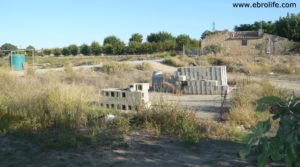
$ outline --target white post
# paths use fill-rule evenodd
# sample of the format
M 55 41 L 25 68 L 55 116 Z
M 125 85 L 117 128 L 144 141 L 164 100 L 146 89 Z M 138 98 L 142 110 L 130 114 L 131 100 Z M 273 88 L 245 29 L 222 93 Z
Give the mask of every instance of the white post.
M 10 63 L 11 69 L 13 72 L 12 59 L 12 51 L 10 51 Z
M 32 49 L 32 65 L 34 69 L 34 62 L 35 64 L 34 59 L 35 61 L 35 56 L 34 49 Z

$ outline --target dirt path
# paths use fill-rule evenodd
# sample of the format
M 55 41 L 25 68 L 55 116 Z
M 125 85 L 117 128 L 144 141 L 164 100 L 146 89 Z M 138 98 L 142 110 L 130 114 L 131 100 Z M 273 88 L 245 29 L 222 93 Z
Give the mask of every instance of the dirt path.
M 39 69 L 35 69 L 35 73 L 38 74 L 44 74 L 48 72 L 62 72 L 66 69 L 63 67 L 59 68 L 55 68 Z M 99 64 L 95 65 L 86 65 L 71 67 L 75 70 L 84 69 L 97 68 L 102 67 L 102 64 Z
M 298 95 L 300 95 L 300 75 L 264 75 L 262 76 L 251 76 L 251 79 L 254 80 L 260 81 L 261 80 L 267 80 L 273 85 L 279 88 L 293 92 Z
M 145 63 L 150 63 L 154 70 L 162 71 L 166 73 L 172 73 L 176 71 L 178 69 L 175 67 L 171 67 L 173 66 L 166 65 L 162 63 L 163 59 L 158 59 L 154 60 L 149 60 L 133 61 L 123 61 L 119 63 L 125 63 L 135 65 Z
M 152 104 L 153 105 L 157 105 L 163 101 L 169 104 L 173 104 L 175 105 L 179 104 L 189 111 L 195 111 L 199 117 L 199 118 L 204 119 L 218 119 L 219 117 L 219 112 L 221 104 L 221 96 L 219 95 L 178 95 L 167 93 L 163 93 L 151 92 L 150 95 L 150 100 Z

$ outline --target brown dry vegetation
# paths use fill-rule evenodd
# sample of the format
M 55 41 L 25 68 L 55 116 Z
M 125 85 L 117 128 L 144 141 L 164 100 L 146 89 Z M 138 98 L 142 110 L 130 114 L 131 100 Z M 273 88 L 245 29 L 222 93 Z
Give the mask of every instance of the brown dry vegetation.
M 236 140 L 240 141 L 250 128 L 254 126 L 258 121 L 266 119 L 270 114 L 255 113 L 256 100 L 263 96 L 273 95 L 281 97 L 287 95 L 266 81 L 244 83 L 246 76 L 234 75 L 230 80 L 243 87 L 233 94 L 233 105 L 228 116 L 228 122 L 218 122 L 211 120 L 201 120 L 193 112 L 185 110 L 179 105 L 167 105 L 161 99 L 161 104 L 150 109 L 142 109 L 136 113 L 126 114 L 101 108 L 97 104 L 100 89 L 112 87 L 124 88 L 133 82 L 150 82 L 152 69 L 151 65 L 146 63 L 134 66 L 113 61 L 102 60 L 104 67 L 90 70 L 72 70 L 73 63 L 64 64 L 65 72 L 51 72 L 41 75 L 35 74 L 31 68 L 24 77 L 19 77 L 12 74 L 3 67 L 0 72 L 0 131 L 2 136 L 21 138 L 34 145 L 38 145 L 42 148 L 54 149 L 76 148 L 89 145 L 93 147 L 111 145 L 115 142 L 119 143 L 136 131 L 140 132 L 145 131 L 153 138 L 162 138 L 166 136 L 175 140 L 191 143 L 197 143 L 204 138 L 213 139 Z M 235 72 L 254 73 L 266 73 L 270 71 L 284 73 L 298 73 L 299 67 L 298 57 L 275 57 L 271 60 L 267 57 L 254 58 L 249 56 L 244 59 L 237 57 L 210 57 L 204 56 L 196 60 L 198 64 L 227 65 L 229 69 Z M 196 61 L 188 57 L 173 58 L 169 60 L 175 66 L 185 66 Z M 109 113 L 116 115 L 116 119 L 110 122 L 105 121 L 104 116 Z M 6 155 L 8 150 L 0 149 L 0 155 Z M 274 69 L 282 62 L 286 62 L 284 66 Z
M 177 57 L 169 57 L 165 58 L 164 63 L 172 66 L 178 67 L 189 66 L 189 65 L 194 63 L 194 60 L 193 59 L 188 57 L 189 56 L 179 56 Z
M 269 113 L 263 112 L 265 113 L 261 113 L 255 112 L 256 105 L 256 101 L 260 98 L 264 96 L 274 96 L 283 97 L 287 96 L 287 92 L 285 92 L 282 90 L 276 88 L 270 84 L 267 80 L 262 80 L 264 81 L 257 82 L 253 82 L 246 85 L 240 90 L 236 91 L 233 97 L 234 104 L 230 111 L 228 120 L 229 124 L 236 125 L 242 125 L 244 128 L 249 129 L 253 127 L 259 121 L 265 120 L 266 119 L 270 117 Z
M 236 72 L 248 74 L 252 75 L 259 74 L 267 74 L 271 72 L 277 73 L 288 74 L 300 74 L 300 57 L 298 56 L 248 56 L 242 55 L 244 56 L 203 56 L 197 59 L 196 58 L 197 64 L 204 65 L 209 65 L 207 64 L 215 65 L 226 65 L 227 67 L 228 72 Z

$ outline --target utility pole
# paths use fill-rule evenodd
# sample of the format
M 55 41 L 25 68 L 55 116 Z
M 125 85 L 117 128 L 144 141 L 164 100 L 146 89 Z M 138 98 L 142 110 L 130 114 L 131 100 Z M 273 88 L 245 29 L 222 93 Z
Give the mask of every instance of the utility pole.
M 212 26 L 212 32 L 215 32 L 215 21 L 213 21 Z
M 182 56 L 186 55 L 185 54 L 184 51 L 185 53 L 185 49 L 183 44 L 182 51 Z

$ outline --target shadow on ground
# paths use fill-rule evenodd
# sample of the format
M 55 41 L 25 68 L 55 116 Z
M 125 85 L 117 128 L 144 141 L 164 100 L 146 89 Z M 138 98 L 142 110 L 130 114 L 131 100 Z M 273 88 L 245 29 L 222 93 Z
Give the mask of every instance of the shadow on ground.
M 61 150 L 44 150 L 32 144 L 26 143 L 21 140 L 12 140 L 8 137 L 0 137 L 0 162 L 1 166 L 65 166 L 69 167 L 84 166 L 96 166 L 119 167 L 139 167 L 137 166 L 148 167 L 158 166 L 165 167 L 169 166 L 176 167 L 217 167 L 254 166 L 254 162 L 244 161 L 241 160 L 238 155 L 239 151 L 244 145 L 231 141 L 203 139 L 197 144 L 186 144 L 167 138 L 155 139 L 148 135 L 136 133 L 127 138 L 122 142 L 115 143 L 109 146 L 101 146 L 87 147 L 75 150 L 71 149 Z

